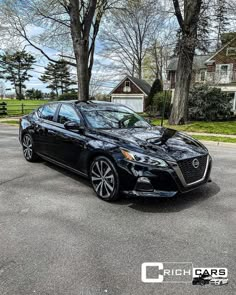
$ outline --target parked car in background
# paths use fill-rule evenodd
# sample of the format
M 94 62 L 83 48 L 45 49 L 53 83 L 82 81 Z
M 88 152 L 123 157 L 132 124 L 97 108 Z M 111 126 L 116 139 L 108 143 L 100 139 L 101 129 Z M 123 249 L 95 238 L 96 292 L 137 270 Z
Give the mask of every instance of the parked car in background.
M 90 179 L 92 185 L 98 197 L 107 201 L 114 201 L 119 197 L 121 192 L 130 195 L 144 197 L 172 197 L 179 192 L 185 192 L 195 189 L 209 181 L 211 169 L 212 160 L 206 147 L 198 141 L 184 134 L 171 129 L 160 127 L 154 127 L 133 111 L 125 106 L 113 103 L 90 101 L 86 102 L 69 101 L 65 102 L 53 102 L 42 106 L 30 114 L 25 116 L 20 120 L 19 137 L 23 150 L 24 157 L 28 161 L 34 161 L 39 157 L 63 167 Z

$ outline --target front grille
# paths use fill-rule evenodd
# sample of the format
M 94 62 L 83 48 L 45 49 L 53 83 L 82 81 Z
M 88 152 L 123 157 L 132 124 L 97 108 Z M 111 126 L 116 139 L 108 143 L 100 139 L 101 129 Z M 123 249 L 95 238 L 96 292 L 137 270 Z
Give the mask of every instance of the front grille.
M 178 164 L 181 171 L 186 182 L 188 184 L 195 182 L 201 179 L 204 175 L 204 173 L 206 168 L 207 158 L 208 156 L 207 155 L 194 158 L 179 161 Z M 199 165 L 198 168 L 194 168 L 193 163 L 194 159 L 196 159 L 199 161 Z

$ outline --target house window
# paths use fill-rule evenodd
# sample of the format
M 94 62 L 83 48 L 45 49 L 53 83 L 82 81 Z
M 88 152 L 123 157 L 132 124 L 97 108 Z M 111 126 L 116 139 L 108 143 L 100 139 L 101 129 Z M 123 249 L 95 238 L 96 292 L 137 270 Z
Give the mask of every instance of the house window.
M 236 58 L 236 47 L 231 47 L 227 48 L 227 50 L 226 55 L 229 56 L 235 56 Z
M 200 81 L 203 82 L 205 81 L 206 76 L 206 72 L 207 71 L 204 70 L 200 71 Z
M 125 81 L 125 87 L 130 87 L 130 81 Z
M 220 68 L 220 76 L 222 77 L 226 77 L 228 74 L 228 65 L 221 65 Z

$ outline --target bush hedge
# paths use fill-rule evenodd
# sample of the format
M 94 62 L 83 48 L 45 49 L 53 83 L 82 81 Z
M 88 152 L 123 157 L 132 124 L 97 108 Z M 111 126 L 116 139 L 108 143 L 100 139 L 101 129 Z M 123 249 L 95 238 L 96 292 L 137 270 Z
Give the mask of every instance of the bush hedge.
M 162 113 L 164 105 L 164 100 L 165 102 L 165 108 L 164 117 L 167 118 L 169 117 L 171 110 L 171 93 L 170 91 L 166 91 L 166 93 L 162 91 L 162 92 L 157 93 L 153 98 L 152 101 L 152 105 L 147 108 L 147 113 L 148 111 L 149 115 L 160 116 L 162 115 Z
M 188 116 L 190 120 L 198 120 L 213 121 L 230 119 L 232 115 L 231 111 L 232 107 L 232 97 L 228 94 L 222 91 L 218 88 L 210 87 L 207 85 L 202 85 L 200 86 L 195 86 L 191 89 L 189 97 L 189 111 Z

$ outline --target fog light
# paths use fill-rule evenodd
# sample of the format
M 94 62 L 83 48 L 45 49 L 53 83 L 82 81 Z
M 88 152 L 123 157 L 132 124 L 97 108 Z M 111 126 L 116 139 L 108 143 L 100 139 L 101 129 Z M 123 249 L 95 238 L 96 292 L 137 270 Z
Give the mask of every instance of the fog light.
M 135 185 L 135 190 L 140 191 L 145 191 L 149 192 L 153 191 L 153 187 L 150 181 L 147 177 L 139 177 L 137 180 L 136 187 Z

